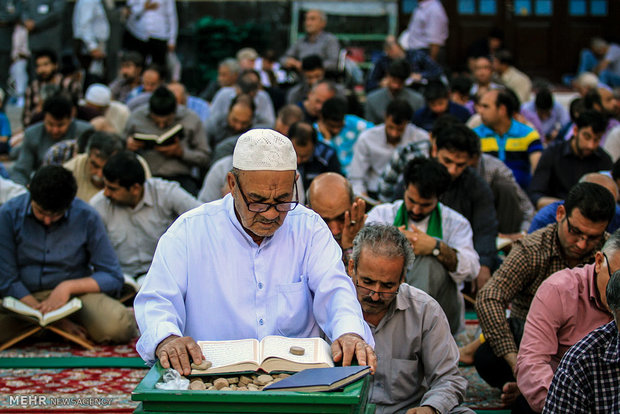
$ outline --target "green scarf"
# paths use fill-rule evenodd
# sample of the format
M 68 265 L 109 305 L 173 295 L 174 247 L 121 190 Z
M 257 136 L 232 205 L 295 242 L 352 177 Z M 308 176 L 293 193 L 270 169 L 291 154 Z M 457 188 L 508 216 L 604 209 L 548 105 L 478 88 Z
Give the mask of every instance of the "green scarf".
M 428 223 L 426 234 L 439 239 L 443 239 L 442 232 L 441 214 L 439 201 L 431 213 Z M 408 225 L 409 217 L 404 200 L 398 211 L 394 220 L 393 225 L 397 227 L 405 226 L 405 229 L 408 229 Z

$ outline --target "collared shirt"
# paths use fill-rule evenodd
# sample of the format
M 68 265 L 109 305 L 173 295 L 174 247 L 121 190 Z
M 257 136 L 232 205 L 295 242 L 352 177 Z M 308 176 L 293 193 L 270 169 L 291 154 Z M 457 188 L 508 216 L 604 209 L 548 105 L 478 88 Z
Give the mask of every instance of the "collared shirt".
M 542 414 L 564 413 L 581 414 L 591 413 L 604 414 L 620 412 L 620 342 L 617 324 L 613 321 L 590 333 L 571 348 L 564 356 L 553 378 Z
M 201 121 L 205 124 L 210 114 L 210 108 L 208 103 L 203 99 L 198 97 L 192 96 L 188 96 L 186 105 L 188 109 L 192 111 L 197 114 Z
M 314 151 L 309 160 L 303 163 L 298 165 L 298 169 L 303 179 L 304 188 L 309 188 L 311 181 L 319 175 L 326 172 L 334 172 L 342 175 L 342 168 L 335 149 L 328 144 L 320 141 L 318 141 L 315 146 Z
M 377 406 L 377 414 L 404 412 L 410 408 L 424 405 L 432 407 L 445 414 L 463 401 L 468 381 L 458 371 L 458 349 L 454 340 L 450 333 L 448 322 L 439 304 L 425 292 L 406 284 L 401 284 L 396 298 L 390 305 L 386 314 L 376 327 L 370 326 L 376 342 L 375 349 L 377 357 L 377 371 L 371 378 L 371 387 L 369 393 L 369 401 Z
M 300 61 L 304 58 L 311 55 L 317 55 L 322 58 L 324 68 L 328 70 L 337 70 L 340 51 L 340 45 L 338 40 L 333 34 L 322 31 L 311 40 L 305 35 L 287 49 L 281 62 L 284 66 L 286 58 L 291 57 Z
M 343 253 L 325 223 L 316 213 L 300 205 L 289 213 L 278 230 L 258 246 L 241 225 L 234 210 L 234 200 L 230 194 L 222 199 L 206 204 L 181 216 L 160 239 L 150 269 L 134 304 L 141 335 L 136 348 L 144 360 L 151 364 L 155 362 L 154 352 L 158 344 L 169 335 L 189 336 L 197 340 L 226 340 L 262 337 L 275 334 L 290 337 L 306 337 L 319 336 L 321 329 L 331 341 L 346 333 L 358 333 L 369 345 L 375 345 L 370 330 L 364 321 L 352 281 L 346 274 L 341 258 Z
M 102 220 L 93 208 L 79 199 L 74 199 L 64 216 L 47 228 L 35 218 L 32 211 L 30 194 L 23 194 L 5 203 L 0 209 L 0 296 L 12 296 L 18 299 L 37 291 L 52 289 L 63 281 L 91 276 L 97 283 L 101 291 L 115 296 L 123 285 L 123 279 L 120 266 L 105 231 Z
M 522 188 L 527 189 L 531 179 L 531 166 L 529 158 L 530 154 L 544 150 L 538 132 L 534 129 L 513 119 L 507 132 L 501 136 L 487 126 L 483 124 L 475 128 L 474 130 L 480 138 L 482 152 L 488 153 L 497 157 L 505 163 L 512 170 L 516 180 Z
M 550 204 L 540 209 L 536 214 L 528 230 L 528 233 L 532 233 L 537 230 L 546 226 L 556 221 L 556 212 L 558 206 L 564 204 L 564 199 Z M 620 228 L 620 207 L 616 203 L 615 210 L 615 214 L 606 229 L 607 232 L 611 234 Z
M 127 103 L 128 98 L 130 94 L 134 89 L 134 85 L 122 77 L 118 77 L 111 82 L 109 86 L 112 94 L 112 99 L 116 100 L 123 103 Z
M 43 82 L 36 78 L 30 82 L 26 90 L 24 100 L 24 105 L 22 117 L 22 124 L 26 127 L 30 126 L 35 111 L 42 105 L 42 100 L 41 91 L 48 86 L 55 86 L 60 90 L 68 92 L 71 96 L 76 101 L 82 97 L 82 86 L 80 82 L 70 77 L 63 77 L 63 75 L 59 73 L 55 73 L 49 81 Z
M 337 155 L 340 162 L 343 174 L 347 175 L 348 168 L 353 158 L 354 152 L 354 146 L 361 133 L 368 129 L 374 127 L 373 123 L 354 115 L 346 114 L 344 120 L 344 126 L 338 134 L 339 135 L 333 136 L 328 142 L 318 128 L 318 124 L 314 124 L 314 127 L 317 132 L 318 140 L 326 143 L 336 150 Z
M 124 136 L 128 137 L 137 132 L 161 135 L 173 126 L 179 123 L 183 125 L 183 132 L 180 141 L 183 151 L 181 158 L 170 158 L 163 155 L 154 149 L 146 149 L 137 151 L 148 163 L 154 176 L 168 177 L 190 174 L 192 166 L 205 167 L 209 164 L 210 150 L 203 125 L 198 116 L 183 106 L 178 106 L 174 120 L 168 128 L 160 129 L 149 116 L 149 106 L 144 106 L 132 113 L 125 128 Z
M 440 78 L 443 74 L 443 68 L 431 58 L 427 52 L 423 50 L 418 49 L 416 50 L 407 50 L 405 53 L 405 58 L 410 64 L 412 73 L 417 73 L 421 74 L 423 79 L 430 80 L 435 80 Z M 383 52 L 379 58 L 374 64 L 373 68 L 366 85 L 367 92 L 378 88 L 381 82 L 387 75 L 389 67 L 393 60 L 388 55 Z
M 554 102 L 550 114 L 549 118 L 544 120 L 540 119 L 535 106 L 535 101 L 530 101 L 523 104 L 520 113 L 529 120 L 532 119 L 537 121 L 540 125 L 539 134 L 544 137 L 545 137 L 556 129 L 559 131 L 559 129 L 571 121 L 568 111 L 558 102 Z
M 577 184 L 582 176 L 589 173 L 612 169 L 613 162 L 607 153 L 599 147 L 589 156 L 582 158 L 575 154 L 571 146 L 573 142 L 560 140 L 544 150 L 540 158 L 529 189 L 533 203 L 537 203 L 539 199 L 546 196 L 565 199 L 572 187 Z
M 440 115 L 438 115 L 431 110 L 428 106 L 425 106 L 414 113 L 412 123 L 430 132 L 433 128 L 436 120 L 445 114 L 451 115 L 457 118 L 461 123 L 465 124 L 472 114 L 463 106 L 450 101 L 448 103 L 448 107 L 445 112 Z
M 130 14 L 127 20 L 127 28 L 138 40 L 147 41 L 152 38 L 166 41 L 168 45 L 174 46 L 176 42 L 178 27 L 178 22 L 176 8 L 176 2 L 172 0 L 154 0 L 150 3 L 155 3 L 158 7 L 154 9 L 146 10 L 144 7 L 147 0 L 128 0 L 127 5 L 130 10 Z
M 146 273 L 151 263 L 158 241 L 161 236 L 178 216 L 203 204 L 182 188 L 178 183 L 155 178 L 145 180 L 143 197 L 134 208 L 117 204 L 107 198 L 100 192 L 91 199 L 90 203 L 101 216 L 111 243 L 117 254 L 124 273 L 132 276 Z
M 425 104 L 423 96 L 419 93 L 405 87 L 395 96 L 387 88 L 383 88 L 377 89 L 368 94 L 365 106 L 364 118 L 371 122 L 378 124 L 384 122 L 387 106 L 395 99 L 402 99 L 408 102 L 414 112 L 422 108 Z
M 385 123 L 363 131 L 359 137 L 353 148 L 353 158 L 348 171 L 348 177 L 356 194 L 366 193 L 367 191 L 374 192 L 378 191 L 380 175 L 388 164 L 397 150 L 404 147 L 410 143 L 415 142 L 427 141 L 430 135 L 425 131 L 411 124 L 407 125 L 401 137 L 400 142 L 394 145 L 387 142 L 385 130 Z
M 74 38 L 79 39 L 83 41 L 88 51 L 91 51 L 103 46 L 104 49 L 110 34 L 110 26 L 106 12 L 104 3 L 100 0 L 78 0 L 75 5 L 73 13 L 73 34 Z
M 567 350 L 591 331 L 612 320 L 612 316 L 600 299 L 596 284 L 595 264 L 590 264 L 582 268 L 566 269 L 552 275 L 542 283 L 536 293 L 529 310 L 519 350 L 516 368 L 516 376 L 520 390 L 534 411 L 538 412 L 542 410 L 554 372 Z
M 457 266 L 455 271 L 449 273 L 454 282 L 458 284 L 464 281 L 469 281 L 474 280 L 480 269 L 479 259 L 478 255 L 474 249 L 472 229 L 467 219 L 457 212 L 440 202 L 441 222 L 443 236 L 442 241 L 450 247 L 456 250 L 457 260 Z M 366 223 L 371 223 L 375 222 L 392 225 L 397 213 L 404 201 L 399 200 L 393 203 L 379 205 L 375 207 L 369 212 Z M 423 231 L 426 231 L 426 227 L 420 228 L 419 223 L 415 223 L 410 220 L 410 224 L 414 224 Z M 428 225 L 428 221 L 424 224 Z
M 478 295 L 476 308 L 484 336 L 491 346 L 496 356 L 501 357 L 511 352 L 517 353 L 518 349 L 506 319 L 505 310 L 511 302 L 511 317 L 525 321 L 528 310 L 536 292 L 543 281 L 555 272 L 570 267 L 566 261 L 562 252 L 558 236 L 558 224 L 554 223 L 529 235 L 522 239 L 515 241 L 509 254 L 502 264 L 489 281 L 481 290 Z M 594 253 L 601 248 L 608 235 L 606 234 L 587 256 L 581 258 L 580 264 L 594 263 Z
M 13 166 L 11 176 L 14 181 L 23 185 L 29 183 L 32 173 L 38 169 L 42 164 L 45 158 L 47 151 L 55 144 L 65 140 L 75 140 L 84 132 L 92 128 L 91 124 L 78 120 L 73 120 L 70 125 L 65 135 L 58 140 L 54 140 L 47 132 L 43 122 L 35 124 L 25 130 L 23 143 L 17 160 Z M 62 154 L 66 153 L 62 150 Z
M 436 0 L 427 0 L 418 2 L 418 6 L 413 13 L 408 28 L 409 35 L 408 40 L 408 49 L 422 49 L 429 48 L 431 44 L 435 44 L 443 46 L 448 36 L 448 17 L 440 1 Z

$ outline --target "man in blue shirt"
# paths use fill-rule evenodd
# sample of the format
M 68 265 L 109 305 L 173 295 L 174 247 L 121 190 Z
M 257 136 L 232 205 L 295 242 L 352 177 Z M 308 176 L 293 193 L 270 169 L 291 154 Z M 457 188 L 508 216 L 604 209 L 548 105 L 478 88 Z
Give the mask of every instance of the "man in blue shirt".
M 121 268 L 106 233 L 102 220 L 93 208 L 75 197 L 77 186 L 72 173 L 60 166 L 45 166 L 38 170 L 31 181 L 28 193 L 12 199 L 0 208 L 0 297 L 11 296 L 44 314 L 65 305 L 71 297 L 78 296 L 82 302 L 82 309 L 71 316 L 58 322 L 62 329 L 83 337 L 87 334 L 94 342 L 127 342 L 137 334 L 135 321 L 131 312 L 112 296 L 118 295 L 123 283 Z M 0 343 L 18 335 L 22 331 L 28 329 L 28 324 L 13 316 L 0 313 Z
M 293 124 L 289 130 L 289 137 L 293 144 L 297 157 L 298 170 L 303 180 L 304 188 L 308 189 L 313 179 L 322 173 L 329 172 L 342 173 L 341 166 L 336 150 L 324 142 L 318 141 L 317 132 L 308 122 L 301 121 Z
M 465 107 L 455 103 L 450 100 L 450 92 L 447 86 L 438 80 L 429 82 L 424 91 L 425 106 L 414 113 L 412 123 L 421 128 L 427 131 L 432 131 L 436 120 L 441 116 L 447 114 L 452 115 L 462 123 L 466 123 L 470 116 L 469 110 Z

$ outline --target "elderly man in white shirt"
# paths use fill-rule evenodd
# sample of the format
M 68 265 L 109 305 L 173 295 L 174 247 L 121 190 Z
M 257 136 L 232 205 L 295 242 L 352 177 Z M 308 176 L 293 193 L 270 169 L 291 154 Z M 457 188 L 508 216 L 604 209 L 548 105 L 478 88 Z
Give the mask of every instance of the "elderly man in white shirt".
M 447 316 L 452 334 L 456 335 L 464 329 L 463 298 L 460 292 L 462 282 L 475 280 L 480 269 L 479 257 L 474 248 L 472 227 L 465 217 L 437 200 L 450 184 L 451 178 L 446 168 L 435 160 L 424 158 L 415 158 L 406 165 L 404 175 L 406 188 L 403 199 L 392 203 L 379 205 L 369 212 L 366 223 L 392 224 L 400 229 L 412 244 L 416 257 L 413 267 L 409 272 L 406 279 L 407 283 L 428 293 L 439 303 Z
M 173 367 L 186 376 L 190 371 L 190 360 L 200 363 L 204 357 L 195 340 L 228 340 L 263 337 L 275 334 L 291 337 L 317 337 L 322 331 L 332 342 L 333 361 L 349 365 L 355 355 L 360 365 L 370 365 L 374 372 L 376 357 L 372 348 L 374 341 L 362 314 L 351 279 L 346 275 L 339 247 L 325 224 L 317 214 L 298 204 L 294 188 L 296 164 L 296 155 L 291 140 L 272 130 L 254 129 L 239 137 L 233 156 L 233 171 L 226 176 L 232 193 L 222 199 L 204 205 L 181 216 L 160 239 L 151 267 L 134 304 L 141 335 L 136 348 L 144 360 L 152 365 L 158 358 L 164 368 Z

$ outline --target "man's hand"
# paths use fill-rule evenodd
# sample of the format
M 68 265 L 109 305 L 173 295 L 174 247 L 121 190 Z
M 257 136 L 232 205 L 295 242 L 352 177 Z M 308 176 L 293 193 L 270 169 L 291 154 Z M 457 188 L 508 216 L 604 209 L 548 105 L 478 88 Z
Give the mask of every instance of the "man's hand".
M 284 67 L 288 69 L 294 69 L 301 72 L 302 68 L 301 61 L 291 57 L 288 57 L 285 61 Z
M 42 314 L 46 313 L 59 308 L 67 303 L 71 296 L 71 290 L 67 282 L 62 282 L 54 288 L 48 297 L 48 298 L 42 301 L 37 308 Z
M 338 362 L 342 361 L 343 366 L 350 366 L 354 355 L 355 356 L 359 365 L 366 365 L 370 366 L 372 375 L 376 370 L 377 359 L 373 349 L 358 334 L 348 333 L 342 335 L 333 342 L 331 346 L 332 351 L 332 355 L 334 362 Z
M 21 302 L 35 309 L 37 309 L 40 303 L 32 294 L 29 294 L 20 299 Z
M 155 146 L 154 148 L 156 151 L 169 158 L 181 158 L 183 154 L 183 149 L 180 144 L 178 137 L 174 143 L 169 145 L 163 146 Z
M 143 141 L 137 140 L 130 136 L 127 140 L 126 145 L 126 149 L 133 152 L 137 151 L 144 148 L 145 147 L 145 143 Z
M 489 267 L 482 265 L 481 264 L 480 270 L 477 277 L 475 281 L 475 283 L 472 283 L 472 287 L 473 293 L 479 292 L 481 290 L 491 277 L 491 272 Z
M 428 406 L 421 406 L 423 407 L 418 407 L 412 408 L 406 411 L 406 414 L 435 414 L 436 411 L 432 408 Z
M 406 230 L 404 226 L 400 226 L 399 229 L 403 235 L 405 235 L 411 244 L 415 255 L 423 256 L 427 256 L 431 254 L 436 245 L 436 239 L 421 231 L 413 225 L 411 230 Z
M 510 406 L 515 403 L 516 400 L 519 396 L 521 394 L 516 382 L 507 382 L 502 389 L 501 399 L 505 406 Z
M 191 362 L 200 364 L 204 358 L 201 350 L 192 337 L 179 337 L 175 335 L 171 335 L 162 341 L 157 347 L 155 353 L 164 369 L 172 367 L 182 375 L 189 375 L 191 372 Z
M 367 218 L 366 209 L 366 202 L 362 199 L 358 198 L 352 205 L 350 211 L 345 211 L 344 225 L 341 238 L 341 245 L 343 249 L 346 249 L 352 247 L 354 238 L 364 225 Z
M 157 10 L 159 7 L 159 3 L 153 2 L 150 1 L 152 0 L 146 0 L 145 4 L 144 5 L 144 10 Z

